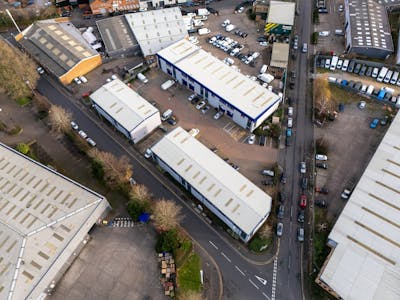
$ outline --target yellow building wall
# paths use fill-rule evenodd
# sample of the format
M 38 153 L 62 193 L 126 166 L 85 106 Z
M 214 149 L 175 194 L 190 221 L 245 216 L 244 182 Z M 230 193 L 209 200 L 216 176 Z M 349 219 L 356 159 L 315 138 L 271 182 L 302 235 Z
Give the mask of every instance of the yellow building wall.
M 102 64 L 101 56 L 100 55 L 96 55 L 81 61 L 75 66 L 70 70 L 59 78 L 62 84 L 66 85 L 72 82 L 74 78 L 84 75 L 91 71 Z

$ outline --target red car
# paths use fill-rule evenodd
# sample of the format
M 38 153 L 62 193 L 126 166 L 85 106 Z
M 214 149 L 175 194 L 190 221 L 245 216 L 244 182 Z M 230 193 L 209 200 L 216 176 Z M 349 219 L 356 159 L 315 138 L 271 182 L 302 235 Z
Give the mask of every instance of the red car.
M 300 208 L 305 209 L 306 207 L 307 200 L 306 195 L 302 194 L 304 195 L 301 195 L 300 202 Z

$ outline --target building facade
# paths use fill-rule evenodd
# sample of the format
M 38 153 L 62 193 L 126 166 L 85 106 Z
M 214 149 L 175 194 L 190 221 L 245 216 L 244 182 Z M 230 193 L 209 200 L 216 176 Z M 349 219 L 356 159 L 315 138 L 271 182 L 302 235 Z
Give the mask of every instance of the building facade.
M 90 0 L 89 2 L 90 8 L 93 14 L 96 15 L 103 14 L 101 15 L 106 15 L 111 13 L 127 11 L 135 10 L 139 10 L 139 0 Z
M 138 143 L 161 124 L 160 111 L 139 95 L 124 83 L 118 79 L 116 79 L 106 84 L 90 95 L 90 98 L 97 112 L 115 127 L 119 131 L 130 140 L 134 143 Z
M 222 111 L 237 124 L 251 132 L 263 123 L 278 107 L 281 101 L 281 96 L 274 93 L 263 87 L 225 64 L 205 51 L 186 40 L 182 40 L 157 53 L 158 64 L 161 70 L 169 75 L 182 85 L 207 100 L 209 104 L 218 110 Z
M 165 136 L 151 148 L 153 158 L 163 170 L 169 174 L 208 209 L 228 226 L 243 242 L 248 242 L 267 219 L 271 210 L 271 197 L 265 193 L 245 177 L 237 171 L 181 127 L 177 127 Z

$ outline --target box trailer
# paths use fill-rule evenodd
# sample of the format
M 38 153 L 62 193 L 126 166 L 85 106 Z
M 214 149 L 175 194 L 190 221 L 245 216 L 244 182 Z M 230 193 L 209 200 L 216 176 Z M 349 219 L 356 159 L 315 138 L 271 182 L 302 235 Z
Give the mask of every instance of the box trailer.
M 273 76 L 270 74 L 266 73 L 262 73 L 257 76 L 258 79 L 268 84 L 274 80 L 274 76 Z
M 168 89 L 175 84 L 175 81 L 173 80 L 169 80 L 165 82 L 161 85 L 161 89 L 163 90 L 167 90 Z

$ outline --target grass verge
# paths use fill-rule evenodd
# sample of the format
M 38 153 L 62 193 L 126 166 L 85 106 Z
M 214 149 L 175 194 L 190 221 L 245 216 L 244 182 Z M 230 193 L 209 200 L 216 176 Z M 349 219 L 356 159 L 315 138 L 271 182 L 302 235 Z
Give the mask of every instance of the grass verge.
M 193 252 L 184 263 L 178 270 L 178 285 L 180 293 L 186 293 L 190 291 L 200 292 L 201 288 L 200 273 L 200 269 L 201 263 L 200 256 Z

